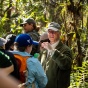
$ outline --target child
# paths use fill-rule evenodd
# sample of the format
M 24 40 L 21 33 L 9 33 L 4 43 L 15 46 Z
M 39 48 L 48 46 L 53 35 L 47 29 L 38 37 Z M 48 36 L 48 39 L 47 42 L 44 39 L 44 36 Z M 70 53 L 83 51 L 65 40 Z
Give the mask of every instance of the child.
M 46 74 L 45 74 L 43 69 L 40 63 L 37 58 L 36 58 L 31 55 L 30 54 L 32 50 L 32 45 L 38 45 L 38 43 L 32 40 L 30 36 L 27 34 L 21 34 L 17 36 L 15 40 L 15 47 L 17 51 L 14 51 L 13 54 L 17 54 L 22 56 L 26 56 L 29 57 L 26 61 L 27 65 L 27 69 L 28 73 L 26 80 L 26 82 L 22 84 L 19 85 L 19 87 L 26 86 L 28 88 L 45 88 L 45 87 L 47 83 L 47 79 Z

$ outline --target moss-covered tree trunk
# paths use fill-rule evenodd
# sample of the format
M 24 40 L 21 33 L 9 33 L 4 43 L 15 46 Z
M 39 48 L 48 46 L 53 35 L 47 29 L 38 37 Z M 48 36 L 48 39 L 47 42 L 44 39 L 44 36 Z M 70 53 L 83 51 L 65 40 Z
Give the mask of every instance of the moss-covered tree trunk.
M 77 24 L 78 20 L 76 18 L 75 14 L 74 16 L 74 28 L 76 35 L 77 44 L 78 50 L 78 54 L 76 58 L 77 62 L 77 65 L 81 67 L 82 65 L 83 56 L 82 53 L 80 40 L 80 36 L 77 29 L 77 26 L 78 22 Z
M 0 3 L 0 15 L 2 18 L 3 14 L 3 1 L 5 0 L 1 0 Z
M 11 14 L 12 4 L 12 0 L 9 0 L 9 5 L 6 10 L 5 13 L 7 14 L 6 18 L 7 18 L 5 25 L 3 27 L 4 30 L 6 30 L 6 32 L 10 32 L 11 27 L 10 29 L 11 21 Z
M 80 66 L 82 66 L 83 56 L 81 48 L 80 38 L 80 34 L 79 34 L 78 29 L 80 22 L 81 19 L 82 23 L 82 29 L 83 27 L 83 14 L 82 10 L 83 12 L 82 8 L 81 3 L 83 3 L 83 0 L 80 0 L 79 3 L 78 2 L 76 6 L 74 2 L 72 1 L 74 0 L 69 0 L 71 4 L 70 3 L 70 8 L 69 9 L 73 14 L 73 18 L 74 20 L 73 19 L 74 23 L 73 27 L 74 25 L 74 29 L 76 36 L 77 46 L 78 50 L 77 48 L 78 52 L 78 53 L 76 57 L 77 65 L 78 66 L 82 67 Z M 81 18 L 80 12 L 82 12 L 82 16 Z M 78 20 L 78 18 L 79 18 L 79 19 Z

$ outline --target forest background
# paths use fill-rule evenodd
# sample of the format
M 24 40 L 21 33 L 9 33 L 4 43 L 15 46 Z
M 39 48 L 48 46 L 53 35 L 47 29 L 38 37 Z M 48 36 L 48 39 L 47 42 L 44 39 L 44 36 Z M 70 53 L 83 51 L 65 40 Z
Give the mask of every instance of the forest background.
M 70 88 L 88 88 L 88 0 L 0 0 L 0 36 L 3 37 L 7 36 L 8 34 L 13 33 L 17 35 L 18 34 L 22 33 L 22 29 L 19 24 L 26 18 L 27 18 L 31 17 L 35 19 L 36 22 L 38 27 L 40 28 L 39 33 L 41 34 L 46 31 L 46 26 L 47 28 L 48 23 L 52 21 L 57 22 L 61 25 L 61 38 L 62 42 L 66 44 L 72 49 L 73 55 L 73 59 L 71 77 L 71 83 L 69 87 Z

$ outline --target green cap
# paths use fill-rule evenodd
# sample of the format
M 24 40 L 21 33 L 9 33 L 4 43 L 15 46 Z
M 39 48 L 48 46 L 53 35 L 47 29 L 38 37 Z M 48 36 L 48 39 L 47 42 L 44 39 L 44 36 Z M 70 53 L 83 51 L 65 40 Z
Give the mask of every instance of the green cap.
M 30 24 L 36 25 L 36 23 L 34 19 L 33 18 L 29 18 L 27 19 L 22 23 L 19 25 L 22 26 L 27 23 Z

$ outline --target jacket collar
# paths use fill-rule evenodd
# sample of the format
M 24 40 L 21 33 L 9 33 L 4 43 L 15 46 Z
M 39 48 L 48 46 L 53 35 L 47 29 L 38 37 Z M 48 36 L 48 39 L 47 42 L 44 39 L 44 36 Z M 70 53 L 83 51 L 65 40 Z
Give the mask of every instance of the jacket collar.
M 63 42 L 62 44 L 61 39 L 55 49 L 61 49 L 63 45 Z
M 30 53 L 24 52 L 16 51 L 12 51 L 13 54 L 18 54 L 22 56 L 33 56 L 29 54 Z

